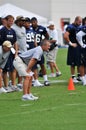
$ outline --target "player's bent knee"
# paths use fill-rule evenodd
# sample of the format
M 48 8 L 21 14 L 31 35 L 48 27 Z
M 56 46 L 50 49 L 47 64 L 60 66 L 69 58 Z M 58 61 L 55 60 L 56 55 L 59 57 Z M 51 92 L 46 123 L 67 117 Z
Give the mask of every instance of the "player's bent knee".
M 32 76 L 25 76 L 24 79 L 27 80 L 31 80 L 32 78 Z
M 24 78 L 25 80 L 29 80 L 30 76 L 25 76 Z

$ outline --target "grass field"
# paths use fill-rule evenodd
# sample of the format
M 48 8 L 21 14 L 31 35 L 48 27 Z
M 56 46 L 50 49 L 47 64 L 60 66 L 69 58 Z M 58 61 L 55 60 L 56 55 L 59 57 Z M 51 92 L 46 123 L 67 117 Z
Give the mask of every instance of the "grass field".
M 84 87 L 80 84 L 75 85 L 76 90 L 72 91 L 68 91 L 67 89 L 68 85 L 68 81 L 70 77 L 70 71 L 68 66 L 66 66 L 66 57 L 67 49 L 59 49 L 57 60 L 58 65 L 62 73 L 62 76 L 58 78 L 53 78 L 48 79 L 52 82 L 53 80 L 57 80 L 58 82 L 56 83 L 51 83 L 51 86 L 47 87 L 37 88 L 32 88 L 32 92 L 35 93 L 33 94 L 39 96 L 39 100 L 35 101 L 23 101 L 21 100 L 22 92 L 17 92 L 5 94 L 1 94 L 0 97 L 0 130 L 86 130 L 86 87 Z M 58 81 L 64 80 L 64 82 L 60 82 Z M 49 69 L 48 72 L 49 74 Z

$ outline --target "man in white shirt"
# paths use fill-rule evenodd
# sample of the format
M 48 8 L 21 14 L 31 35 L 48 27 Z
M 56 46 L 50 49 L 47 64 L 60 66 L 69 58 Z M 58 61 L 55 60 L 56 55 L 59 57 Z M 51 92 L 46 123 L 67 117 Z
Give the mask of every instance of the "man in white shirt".
M 24 17 L 22 16 L 17 16 L 16 21 L 15 19 L 15 23 L 12 28 L 14 29 L 16 33 L 17 41 L 19 49 L 20 54 L 21 53 L 27 51 L 26 42 L 26 31 L 24 25 L 23 27 L 24 21 Z
M 25 20 L 23 16 L 17 16 L 15 22 L 15 23 L 12 28 L 15 30 L 17 41 L 18 47 L 18 51 L 19 53 L 23 53 L 23 52 L 27 51 L 27 47 L 26 38 L 26 30 L 24 26 L 23 27 L 24 23 L 24 19 Z M 21 89 L 22 89 L 22 77 L 19 77 L 18 75 L 18 82 L 17 86 Z
M 47 54 L 47 62 L 49 65 L 51 70 L 51 74 L 50 77 L 54 77 L 62 75 L 61 74 L 61 72 L 60 72 L 56 63 L 56 59 L 58 48 L 58 34 L 56 29 L 55 28 L 54 22 L 52 21 L 50 21 L 48 27 L 47 31 L 48 31 L 50 41 L 51 45 L 50 50 Z M 54 70 L 55 68 L 56 73 L 55 75 Z
M 18 54 L 20 55 L 16 57 L 14 61 L 14 66 L 18 72 L 19 76 L 23 76 L 24 77 L 23 88 L 23 93 L 22 100 L 36 100 L 39 98 L 34 96 L 33 96 L 30 91 L 31 86 L 32 82 L 32 78 L 34 73 L 32 71 L 33 66 L 38 62 L 36 61 L 40 61 L 41 59 L 41 57 L 43 53 L 43 51 L 48 51 L 50 47 L 50 43 L 46 40 L 43 40 L 41 43 L 41 45 L 37 47 L 27 51 L 21 54 Z

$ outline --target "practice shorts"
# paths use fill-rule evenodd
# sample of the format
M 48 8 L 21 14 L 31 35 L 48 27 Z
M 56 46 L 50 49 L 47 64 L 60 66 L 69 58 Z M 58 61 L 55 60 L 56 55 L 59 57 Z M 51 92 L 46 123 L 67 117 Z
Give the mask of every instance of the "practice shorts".
M 28 76 L 29 73 L 26 72 L 27 66 L 19 56 L 18 56 L 14 59 L 13 64 L 19 75 L 20 76 Z
M 83 63 L 81 59 L 81 48 L 82 47 L 78 46 L 76 48 L 69 46 L 68 50 L 67 61 L 67 65 L 74 66 L 79 66 L 83 65 Z
M 54 49 L 48 52 L 47 57 L 47 62 L 54 62 L 55 64 L 56 60 L 56 57 L 58 49 L 56 48 L 54 48 Z

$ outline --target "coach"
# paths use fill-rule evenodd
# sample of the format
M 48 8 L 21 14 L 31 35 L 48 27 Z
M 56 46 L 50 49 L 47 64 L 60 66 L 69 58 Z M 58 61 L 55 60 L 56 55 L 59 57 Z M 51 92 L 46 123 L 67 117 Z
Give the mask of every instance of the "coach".
M 50 43 L 46 40 L 43 40 L 40 45 L 40 46 L 37 47 L 27 51 L 21 54 L 15 58 L 13 63 L 14 65 L 14 66 L 18 72 L 19 76 L 23 76 L 24 77 L 23 88 L 23 93 L 22 100 L 36 100 L 39 98 L 34 96 L 33 96 L 30 91 L 31 86 L 32 82 L 33 73 L 32 70 L 33 66 L 38 62 L 36 61 L 40 61 L 41 59 L 41 57 L 43 53 L 43 51 L 48 51 L 50 47 Z

